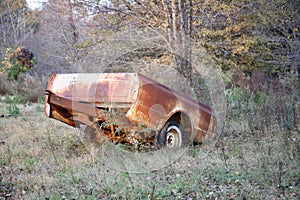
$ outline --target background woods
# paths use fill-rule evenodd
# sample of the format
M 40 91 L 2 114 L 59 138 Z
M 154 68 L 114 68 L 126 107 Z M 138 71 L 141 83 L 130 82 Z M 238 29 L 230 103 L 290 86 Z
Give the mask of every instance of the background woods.
M 191 70 L 190 62 L 191 40 L 205 49 L 217 64 L 221 66 L 224 72 L 231 71 L 236 68 L 250 76 L 253 71 L 260 71 L 268 75 L 289 71 L 299 71 L 299 2 L 287 0 L 241 1 L 203 1 L 181 0 L 159 1 L 130 1 L 122 0 L 101 2 L 90 0 L 62 1 L 50 0 L 43 4 L 42 9 L 38 10 L 30 10 L 25 1 L 16 1 L 6 0 L 1 2 L 0 18 L 1 30 L 1 46 L 0 55 L 3 60 L 7 48 L 16 48 L 20 46 L 26 46 L 34 52 L 39 62 L 36 67 L 35 71 L 44 75 L 59 70 L 70 70 L 79 59 L 86 59 L 85 55 L 91 51 L 91 46 L 96 46 L 112 33 L 138 28 L 160 28 L 164 34 L 166 46 L 164 55 L 169 56 L 179 72 L 188 78 Z M 157 50 L 158 47 L 150 53 L 149 49 L 145 49 L 152 58 L 161 56 L 162 52 Z

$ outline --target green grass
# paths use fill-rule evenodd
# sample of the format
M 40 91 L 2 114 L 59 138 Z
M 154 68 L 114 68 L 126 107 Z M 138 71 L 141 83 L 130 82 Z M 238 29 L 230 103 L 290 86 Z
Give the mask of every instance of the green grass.
M 274 129 L 256 135 L 251 132 L 243 132 L 243 126 L 235 127 L 236 134 L 229 134 L 230 128 L 226 127 L 225 133 L 214 148 L 208 153 L 203 151 L 200 146 L 192 146 L 174 163 L 159 170 L 141 173 L 129 173 L 130 169 L 122 171 L 111 165 L 109 151 L 111 144 L 104 144 L 100 147 L 103 152 L 98 158 L 91 155 L 87 146 L 82 142 L 80 130 L 69 127 L 58 121 L 49 119 L 44 114 L 39 104 L 31 104 L 20 108 L 20 114 L 16 117 L 6 117 L 0 118 L 0 197 L 11 199 L 135 199 L 282 199 L 298 199 L 300 192 L 300 167 L 299 163 L 300 141 L 299 131 L 293 130 L 288 132 Z M 1 107 L 8 105 L 2 102 Z

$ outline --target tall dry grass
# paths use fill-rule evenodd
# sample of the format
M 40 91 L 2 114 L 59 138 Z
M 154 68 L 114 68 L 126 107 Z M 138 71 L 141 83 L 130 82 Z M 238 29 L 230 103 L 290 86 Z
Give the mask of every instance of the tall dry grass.
M 15 81 L 11 80 L 8 80 L 5 74 L 0 74 L 0 95 L 17 95 L 21 98 L 19 103 L 33 102 L 37 102 L 40 97 L 41 99 L 44 95 L 44 91 L 46 88 L 49 77 L 50 76 L 39 76 L 38 74 L 34 73 L 32 74 L 26 73 L 21 75 L 20 75 L 19 79 Z

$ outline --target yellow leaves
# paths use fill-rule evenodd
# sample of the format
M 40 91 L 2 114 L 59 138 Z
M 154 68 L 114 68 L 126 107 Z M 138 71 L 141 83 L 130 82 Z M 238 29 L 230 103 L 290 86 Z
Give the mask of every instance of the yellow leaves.
M 1 62 L 1 66 L 0 70 L 1 72 L 5 72 L 6 71 L 12 67 L 12 65 L 10 61 L 11 48 L 7 48 L 5 54 L 3 61 Z
M 242 45 L 240 45 L 236 46 L 232 51 L 232 54 L 235 55 L 240 54 L 244 52 L 246 52 L 250 49 L 248 48 L 246 48 L 246 47 Z
M 25 7 L 26 3 L 26 1 L 22 0 L 4 0 L 3 5 L 6 6 L 10 7 L 12 9 L 21 9 Z
M 256 43 L 256 39 L 255 38 L 244 35 L 236 39 L 231 42 L 232 48 L 232 54 L 235 55 L 244 53 L 249 52 L 250 49 L 253 48 Z
M 32 52 L 24 47 L 19 47 L 15 50 L 13 52 L 11 48 L 7 48 L 3 59 L 1 63 L 0 72 L 2 73 L 6 72 L 8 76 L 8 79 L 12 79 L 16 80 L 21 72 L 25 72 L 29 70 L 29 68 L 33 66 L 35 61 L 33 58 L 34 56 Z

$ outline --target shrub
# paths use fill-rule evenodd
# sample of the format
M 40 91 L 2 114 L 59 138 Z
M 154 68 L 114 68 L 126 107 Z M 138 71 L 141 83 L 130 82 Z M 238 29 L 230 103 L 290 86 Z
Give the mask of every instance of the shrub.
M 15 117 L 16 117 L 20 114 L 20 110 L 15 103 L 11 103 L 5 108 L 8 110 L 9 114 Z
M 300 96 L 298 88 L 286 82 L 278 83 L 277 80 L 271 80 L 263 83 L 269 89 L 265 91 L 261 90 L 252 90 L 249 88 L 234 87 L 226 90 L 227 101 L 228 103 L 227 118 L 228 124 L 230 121 L 232 127 L 238 132 L 244 131 L 248 131 L 252 133 L 258 132 L 262 133 L 268 130 L 272 130 L 279 129 L 285 132 L 292 131 L 299 128 L 299 101 Z
M 1 64 L 0 72 L 5 73 L 7 73 L 7 78 L 10 80 L 17 80 L 20 74 L 20 73 L 28 71 L 36 62 L 34 58 L 34 54 L 28 49 L 24 47 L 19 47 L 15 50 L 13 52 L 11 48 L 7 48 L 5 54 L 4 58 Z

